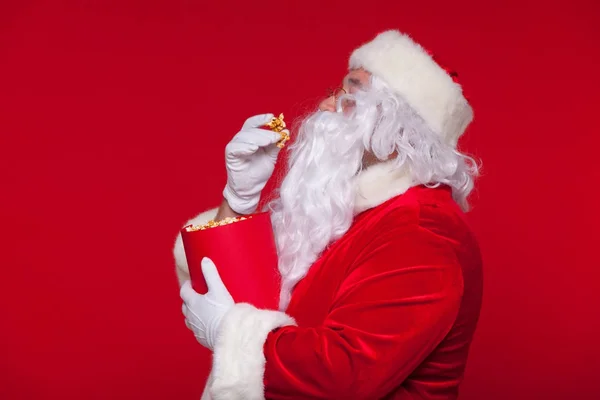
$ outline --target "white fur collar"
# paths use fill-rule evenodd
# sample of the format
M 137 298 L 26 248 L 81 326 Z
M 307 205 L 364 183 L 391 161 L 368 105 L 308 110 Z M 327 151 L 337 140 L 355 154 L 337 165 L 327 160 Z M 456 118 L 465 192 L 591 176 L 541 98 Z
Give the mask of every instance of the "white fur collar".
M 394 197 L 404 193 L 415 184 L 407 170 L 395 168 L 395 161 L 392 160 L 381 163 L 375 164 L 365 169 L 357 175 L 356 179 L 357 193 L 356 191 L 354 210 L 355 215 L 384 203 Z

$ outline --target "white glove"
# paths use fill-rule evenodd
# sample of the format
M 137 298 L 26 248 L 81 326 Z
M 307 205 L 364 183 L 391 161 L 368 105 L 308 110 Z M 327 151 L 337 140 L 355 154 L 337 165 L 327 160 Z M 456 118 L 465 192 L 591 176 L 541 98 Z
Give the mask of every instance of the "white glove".
M 222 319 L 229 309 L 235 305 L 234 300 L 225 286 L 222 281 L 215 265 L 209 258 L 204 258 L 201 263 L 202 272 L 208 288 L 207 294 L 203 295 L 194 291 L 189 280 L 184 283 L 180 290 L 180 296 L 184 302 L 182 306 L 182 311 L 186 319 L 185 322 L 187 327 L 194 332 L 194 334 L 199 343 L 213 351 L 219 327 Z
M 260 194 L 273 172 L 280 149 L 275 144 L 282 139 L 280 134 L 266 129 L 259 129 L 258 127 L 266 124 L 275 116 L 272 114 L 262 114 L 251 117 L 245 121 L 242 128 L 227 145 L 225 150 L 226 156 L 227 182 L 223 194 L 232 210 L 239 214 L 245 215 L 252 214 L 256 209 L 260 198 Z M 289 134 L 288 130 L 283 131 Z

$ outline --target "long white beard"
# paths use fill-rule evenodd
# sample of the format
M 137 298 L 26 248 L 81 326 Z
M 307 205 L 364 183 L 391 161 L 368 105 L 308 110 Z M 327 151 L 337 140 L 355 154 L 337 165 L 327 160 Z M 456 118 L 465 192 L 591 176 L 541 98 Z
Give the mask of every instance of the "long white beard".
M 290 148 L 289 170 L 279 190 L 279 197 L 269 205 L 279 254 L 279 268 L 282 278 L 280 309 L 285 310 L 289 303 L 292 289 L 306 274 L 311 266 L 329 245 L 346 233 L 352 223 L 355 193 L 354 178 L 360 170 L 365 147 L 365 138 L 370 138 L 376 118 L 376 107 L 368 107 L 369 111 L 360 116 L 355 112 L 351 118 L 341 113 L 325 112 L 317 112 L 309 116 L 301 125 L 296 141 Z

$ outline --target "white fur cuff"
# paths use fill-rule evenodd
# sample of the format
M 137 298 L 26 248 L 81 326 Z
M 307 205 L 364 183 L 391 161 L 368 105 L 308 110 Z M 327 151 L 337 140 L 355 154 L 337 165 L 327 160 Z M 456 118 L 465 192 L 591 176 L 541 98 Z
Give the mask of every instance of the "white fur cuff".
M 263 350 L 263 346 L 270 331 L 279 327 L 289 325 L 295 325 L 294 319 L 281 311 L 260 310 L 251 305 L 243 303 L 238 303 L 224 316 L 217 338 L 213 355 L 213 366 L 209 386 L 210 396 L 215 400 L 255 400 L 264 399 L 264 387 L 263 383 L 266 361 Z

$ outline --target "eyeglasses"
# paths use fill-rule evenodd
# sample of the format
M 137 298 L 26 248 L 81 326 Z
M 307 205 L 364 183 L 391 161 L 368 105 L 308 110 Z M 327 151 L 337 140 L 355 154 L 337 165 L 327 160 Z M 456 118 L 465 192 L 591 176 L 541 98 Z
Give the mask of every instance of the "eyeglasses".
M 332 97 L 334 98 L 334 102 L 337 103 L 338 98 L 347 93 L 342 87 L 339 87 L 334 89 L 330 88 L 328 90 L 328 97 Z
M 351 109 L 355 104 L 354 100 L 351 98 L 344 98 L 342 97 L 349 93 L 343 88 L 339 87 L 334 89 L 328 89 L 328 98 L 333 97 L 334 102 L 336 111 L 340 112 L 342 111 Z M 340 102 L 340 97 L 342 100 Z

